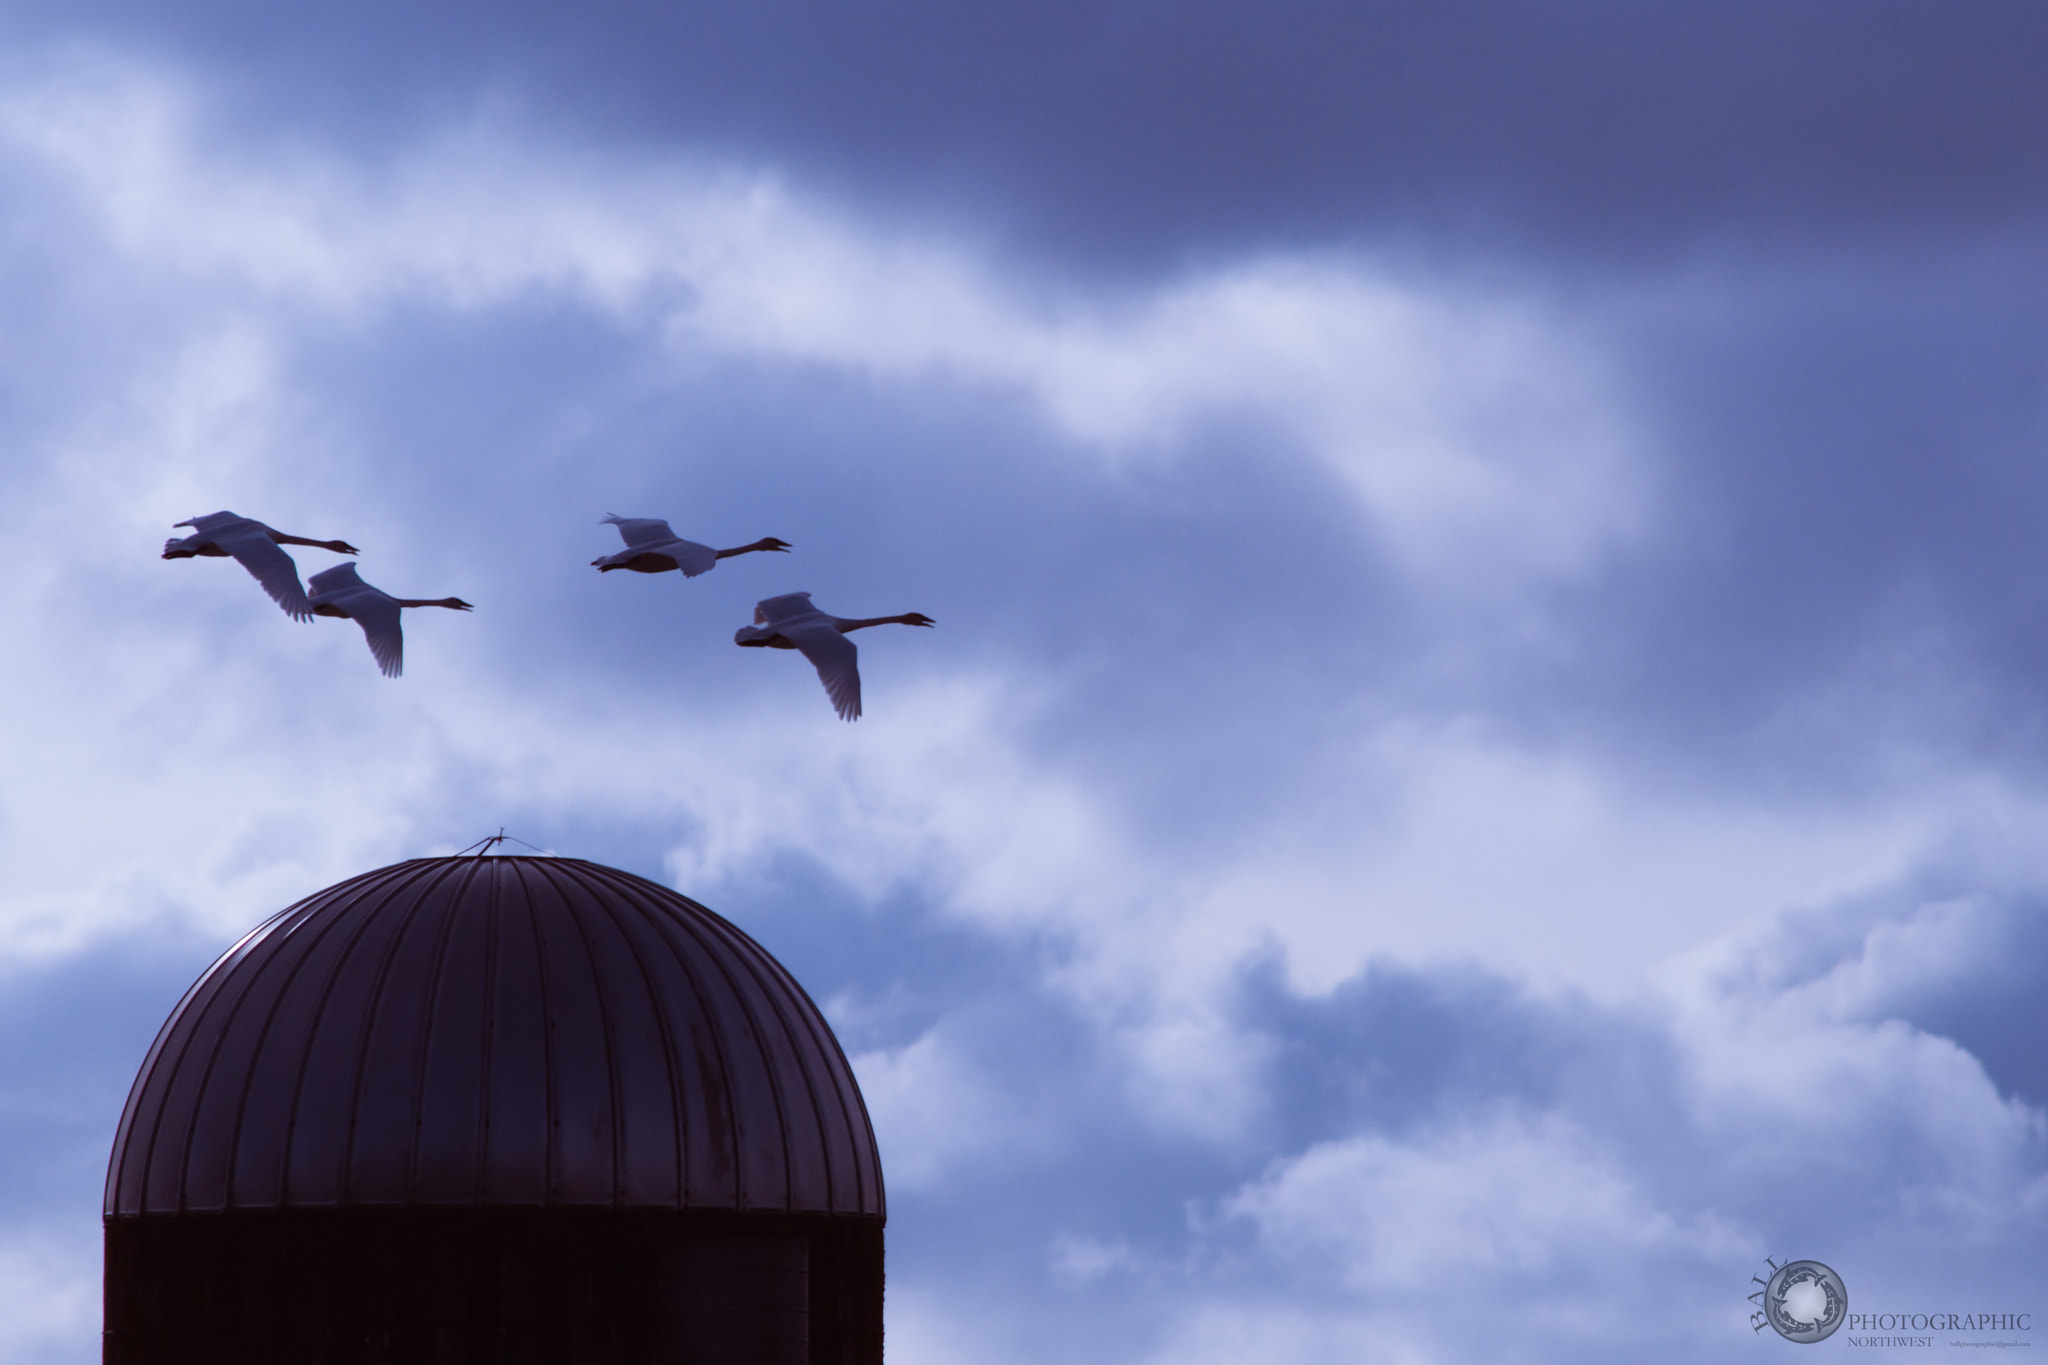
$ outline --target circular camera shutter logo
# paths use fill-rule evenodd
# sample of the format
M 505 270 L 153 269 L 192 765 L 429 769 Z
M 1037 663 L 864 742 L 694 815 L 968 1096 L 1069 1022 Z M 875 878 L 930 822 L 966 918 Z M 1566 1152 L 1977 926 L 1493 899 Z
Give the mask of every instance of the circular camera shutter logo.
M 1831 1269 L 1818 1261 L 1798 1260 L 1778 1268 L 1769 1281 L 1764 1292 L 1764 1311 L 1771 1326 L 1784 1338 L 1795 1343 L 1810 1344 L 1826 1339 L 1838 1329 L 1848 1314 L 1845 1282 Z

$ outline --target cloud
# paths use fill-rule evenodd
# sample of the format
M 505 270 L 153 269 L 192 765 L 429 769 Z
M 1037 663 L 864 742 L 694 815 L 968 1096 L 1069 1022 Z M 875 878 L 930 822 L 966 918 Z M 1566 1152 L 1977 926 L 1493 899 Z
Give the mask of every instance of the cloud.
M 191 96 L 158 72 L 105 59 L 71 64 L 8 95 L 0 121 L 17 162 L 70 191 L 71 208 L 129 268 L 207 290 L 210 309 L 231 301 L 289 328 L 306 308 L 345 319 L 410 298 L 462 311 L 563 298 L 631 326 L 655 316 L 685 349 L 827 365 L 890 382 L 944 381 L 1017 394 L 1068 440 L 1107 457 L 1174 452 L 1201 427 L 1231 418 L 1322 461 L 1354 492 L 1394 561 L 1437 582 L 1578 571 L 1638 522 L 1644 494 L 1627 427 L 1592 351 L 1534 302 L 1438 286 L 1343 256 L 1251 260 L 1106 303 L 1065 290 L 1027 292 L 942 240 L 870 229 L 765 177 L 649 160 L 610 164 L 485 119 L 368 166 L 301 147 L 221 144 Z
M 1027 1145 L 1034 1118 L 1019 1100 L 991 1083 L 977 1057 L 956 1045 L 943 1029 L 933 1029 L 902 1048 L 860 1053 L 853 1058 L 864 1098 L 880 1132 L 890 1135 L 889 1182 L 894 1191 L 917 1190 L 941 1184 L 954 1167 L 973 1158 L 1011 1160 Z
M 1314 1147 L 1229 1200 L 1226 1213 L 1253 1221 L 1262 1244 L 1316 1276 L 1335 1274 L 1343 1284 L 1365 1293 L 1407 1292 L 1481 1276 L 1494 1280 L 1550 1272 L 1560 1260 L 1684 1250 L 1710 1257 L 1754 1250 L 1710 1221 L 1686 1228 L 1647 1204 L 1580 1135 L 1558 1120 L 1502 1116 L 1484 1128 L 1440 1135 L 1424 1146 L 1364 1137 Z
M 207 0 L 168 11 L 128 0 L 14 7 L 24 46 L 44 31 L 101 33 L 143 50 L 168 52 L 253 109 L 331 138 L 386 139 L 486 90 L 534 103 L 596 141 L 701 144 L 866 198 L 1008 236 L 1064 261 L 1144 273 L 1188 253 L 1229 254 L 1282 243 L 1400 232 L 1426 251 L 1507 249 L 1568 260 L 1667 260 L 1699 244 L 1738 239 L 1835 247 L 1866 240 L 1878 220 L 1889 237 L 2039 213 L 2044 185 L 2025 130 L 2041 123 L 2041 95 L 2024 56 L 2041 41 L 2039 17 L 2001 5 L 1934 14 L 1912 4 L 1780 6 L 1745 1 L 1701 12 L 1575 4 L 1535 11 L 1496 0 L 1430 6 L 1052 3 L 1028 8 L 906 0 L 854 9 L 801 1 L 740 9 L 698 3 L 618 12 L 449 4 L 427 17 L 390 4 L 308 4 L 287 25 L 242 0 Z

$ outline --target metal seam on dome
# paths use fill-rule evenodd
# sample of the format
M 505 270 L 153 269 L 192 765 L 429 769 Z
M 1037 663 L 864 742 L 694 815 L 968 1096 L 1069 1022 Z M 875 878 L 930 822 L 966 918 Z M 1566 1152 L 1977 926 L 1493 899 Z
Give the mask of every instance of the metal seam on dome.
M 168 1091 L 183 1060 L 183 1046 L 168 1061 L 172 1074 L 157 1086 L 156 1068 L 175 1036 L 189 1037 L 196 1031 L 199 1015 L 192 1013 L 200 996 L 217 994 L 223 980 L 249 946 L 276 919 L 291 912 L 289 908 L 248 932 L 189 987 L 157 1034 L 129 1091 L 111 1155 L 103 1205 L 104 1214 L 115 1215 L 122 1212 L 121 1188 L 131 1170 L 137 1174 L 136 1213 L 147 1205 L 147 1175 L 164 1116 L 161 1102 L 152 1107 L 139 1161 L 132 1161 L 131 1154 L 135 1149 L 134 1128 L 146 1097 L 151 1091 Z
M 817 1067 L 836 1073 L 832 1078 L 832 1107 L 841 1121 L 847 1154 L 852 1158 L 857 1212 L 864 1212 L 866 1188 L 872 1183 L 877 1213 L 885 1217 L 885 1204 L 876 1163 L 873 1130 L 850 1065 L 815 1000 L 779 960 L 737 926 L 708 909 L 700 908 L 747 966 L 782 1023 L 810 1101 L 821 1152 L 825 1154 L 826 1203 L 828 1210 L 838 1209 L 839 1177 L 831 1155 L 841 1150 L 828 1133 L 827 1106 L 818 1089 Z M 858 1108 L 858 1127 L 849 1111 L 841 1082 L 851 1089 Z M 805 1036 L 819 1049 L 807 1058 L 798 1043 Z M 780 1079 L 781 1068 L 770 1065 L 768 1073 Z M 866 1173 L 874 1168 L 872 1182 Z
M 402 891 L 412 890 L 413 899 L 390 938 L 372 982 L 368 1009 L 364 1013 L 349 1090 L 348 1133 L 342 1145 L 338 1183 L 340 1201 L 344 1206 L 352 1202 L 349 1192 L 353 1189 L 355 1149 L 364 1109 L 363 1087 L 369 1047 L 377 1032 L 386 987 L 406 936 L 433 889 L 448 878 L 453 869 L 429 868 L 419 877 L 387 891 L 371 913 L 373 918 L 388 909 Z
M 139 1209 L 147 1207 L 149 1200 L 149 1177 L 158 1143 L 162 1136 L 168 1107 L 166 1101 L 175 1091 L 186 1064 L 186 1055 L 206 1016 L 204 1005 L 194 1000 L 202 985 L 214 979 L 215 973 L 210 973 L 181 1001 L 181 1012 L 168 1021 L 160 1036 L 168 1043 L 168 1034 L 181 1033 L 181 1040 L 169 1063 L 170 1071 L 160 1084 L 150 1087 L 157 1092 L 147 1140 L 143 1145 L 140 1164 L 137 1168 L 137 1204 Z M 219 984 L 205 995 L 209 1002 L 219 994 Z M 195 1012 L 187 1016 L 182 1010 L 188 1004 L 197 1006 Z M 132 1094 L 138 1094 L 145 1087 L 141 1076 Z M 156 1080 L 152 1069 L 149 1080 Z
M 561 1126 L 558 1106 L 556 1040 L 558 1031 L 549 985 L 549 958 L 546 941 L 531 892 L 522 879 L 514 879 L 526 909 L 526 921 L 533 945 L 535 971 L 538 984 L 542 1033 L 543 1107 L 544 1123 L 542 1137 L 543 1174 L 542 1206 L 554 1207 L 558 1181 L 558 1136 Z
M 604 975 L 598 960 L 598 954 L 572 894 L 552 875 L 537 864 L 531 869 L 527 868 L 523 857 L 518 872 L 523 880 L 530 870 L 560 898 L 582 944 L 589 967 L 604 1044 L 610 1111 L 611 1179 L 612 1207 L 626 1206 L 627 1160 L 625 1138 L 626 1116 L 616 1024 L 612 1011 L 607 1008 Z M 588 889 L 570 880 L 566 885 L 585 895 Z
M 173 1207 L 183 1213 L 187 1207 L 191 1143 L 205 1099 L 207 1087 L 219 1054 L 247 997 L 244 993 L 235 996 L 229 1003 L 211 1047 L 207 1048 L 199 1070 L 200 1076 L 190 1112 L 185 1119 L 185 1136 L 180 1153 Z M 210 1020 L 212 1006 L 221 996 L 217 989 L 199 1007 L 165 1084 L 143 1169 L 140 1202 L 146 1209 L 149 1202 L 150 1175 L 158 1142 L 163 1135 L 163 1122 L 173 1095 L 192 1055 L 193 1044 Z M 260 945 L 250 953 L 253 958 L 260 949 Z M 259 958 L 257 969 L 259 973 L 263 964 Z
M 407 1144 L 403 1196 L 408 1205 L 418 1203 L 421 1132 L 424 1126 L 427 1106 L 426 1079 L 432 1044 L 439 1018 L 439 988 L 462 902 L 462 893 L 474 876 L 473 869 L 451 869 L 451 876 L 458 884 L 446 907 L 425 988 L 412 1082 L 408 1088 L 413 1108 L 413 1121 Z
M 226 1174 L 223 1190 L 223 1207 L 233 1207 L 241 1140 L 248 1109 L 248 1094 L 263 1052 L 263 1045 L 291 984 L 305 964 L 306 956 L 300 953 L 285 971 L 284 982 L 267 1008 L 250 1047 L 250 1065 L 237 1086 L 231 1126 L 225 1150 Z M 262 978 L 273 961 L 282 958 L 285 944 L 314 918 L 320 908 L 334 898 L 327 893 L 320 893 L 299 902 L 263 925 L 268 930 L 261 945 L 265 955 L 259 959 L 253 951 L 248 959 L 250 982 Z M 283 1204 L 284 1176 L 280 1165 L 277 1201 Z M 236 1005 L 250 996 L 249 984 L 244 983 Z M 313 935 L 316 945 L 331 928 L 324 926 Z M 223 1027 L 223 1042 L 233 1022 L 232 1017 Z M 188 1168 L 191 1160 L 189 1148 L 183 1159 Z M 296 913 L 295 922 L 280 923 Z
M 827 1106 L 818 1091 L 819 1080 L 813 1073 L 813 1064 L 822 1063 L 825 1071 L 830 1072 L 830 1064 L 836 1057 L 844 1074 L 851 1075 L 851 1068 L 819 1006 L 781 962 L 771 954 L 767 956 L 767 969 L 775 974 L 786 993 L 809 1008 L 793 1009 L 792 1032 L 799 1026 L 816 1051 L 811 1057 L 799 1056 L 799 1064 L 812 1097 L 823 1149 L 829 1153 L 839 1148 L 823 1130 L 827 1120 Z M 848 1149 L 858 1151 L 852 1121 L 837 1077 L 829 1077 L 832 1091 L 832 1112 L 837 1114 Z M 839 1206 L 836 1174 L 829 1161 L 826 1170 L 828 1208 L 836 1211 Z M 866 1174 L 858 1157 L 854 1163 L 855 1208 L 859 1208 Z
M 560 1077 L 564 1069 L 560 1051 L 563 1034 L 560 1015 L 567 998 L 568 983 L 560 978 L 553 945 L 535 894 L 519 858 L 498 858 L 498 867 L 508 871 L 526 905 L 534 937 L 536 967 L 541 993 L 546 1125 L 543 1139 L 546 1165 L 544 1201 L 553 1207 L 568 1183 Z
M 294 1073 L 291 1099 L 289 1104 L 280 1161 L 279 1207 L 292 1207 L 295 1203 L 292 1187 L 292 1160 L 298 1137 L 298 1121 L 311 1054 L 320 1035 L 320 1025 L 343 969 L 374 918 L 374 912 L 361 920 L 347 936 L 339 955 L 329 967 L 310 1017 Z M 407 883 L 410 864 L 400 864 L 397 876 L 390 879 L 401 887 Z M 363 893 L 359 892 L 351 901 L 351 906 L 359 902 Z M 419 869 L 412 876 L 425 875 L 425 869 Z M 334 922 L 337 926 L 346 921 L 337 917 Z M 388 894 L 389 887 L 379 887 Z
M 757 989 L 748 998 L 765 1000 L 780 1027 L 779 1034 L 790 1042 L 790 1053 L 804 1082 L 804 1093 L 811 1103 L 813 1125 L 817 1124 L 817 1096 L 810 1083 L 803 1057 L 790 1035 L 786 998 L 780 997 L 776 988 L 784 983 L 776 974 L 761 975 L 761 961 L 773 961 L 773 956 L 723 917 L 716 917 L 714 930 L 726 939 Z M 786 1204 L 793 1207 L 796 1202 L 796 1120 L 790 1100 L 794 1098 L 785 1092 L 783 1068 L 777 1064 L 770 1031 L 756 1024 L 756 1035 L 763 1048 L 764 1072 L 769 1076 L 776 1098 L 784 1151 L 785 1176 L 789 1191 Z M 821 1128 L 815 1133 L 827 1158 L 824 1164 L 826 1204 L 830 1208 L 832 1183 L 829 1144 L 824 1143 L 824 1134 Z
M 627 949 L 647 996 L 662 1051 L 674 1137 L 675 1206 L 680 1209 L 688 1206 L 688 1122 L 684 1080 L 678 1058 L 674 1024 L 643 949 L 640 938 L 619 913 L 619 907 L 599 898 L 592 898 L 597 908 L 609 918 Z M 643 909 L 639 917 L 642 929 L 660 939 L 659 927 Z
M 489 1203 L 494 1189 L 490 1177 L 490 1145 L 493 1136 L 491 1119 L 500 986 L 498 972 L 501 897 L 498 879 L 494 875 L 488 882 L 484 940 L 485 964 L 483 987 L 483 1033 L 481 1048 L 473 1188 L 480 1202 Z
M 825 1159 L 821 1162 L 825 1181 L 824 1200 L 827 1211 L 835 1207 L 832 1145 L 824 1129 L 823 1106 L 811 1073 L 811 1067 L 801 1048 L 795 1045 L 796 1030 L 791 1019 L 786 990 L 796 985 L 787 973 L 768 972 L 764 978 L 760 964 L 749 954 L 745 965 L 761 987 L 760 994 L 776 1014 L 783 1035 L 791 1041 L 790 1051 L 810 1102 L 811 1122 Z M 785 1159 L 789 1167 L 792 1187 L 795 1183 L 795 1164 L 794 1119 L 788 1106 L 784 1106 L 785 1123 L 784 1128 Z M 782 1069 L 771 1064 L 770 1074 L 775 1076 L 780 1087 Z M 805 996 L 804 1000 L 814 1013 L 818 1007 Z M 797 1203 L 792 1189 L 791 1206 Z M 780 993 L 772 987 L 784 987 Z
M 853 1072 L 820 1006 L 787 968 L 771 954 L 766 957 L 764 967 L 779 979 L 791 1016 L 791 1032 L 809 1040 L 813 1051 L 799 1060 L 806 1084 L 811 1090 L 822 1146 L 827 1153 L 845 1151 L 852 1154 L 853 1209 L 859 1210 L 866 1202 L 867 1171 L 861 1156 L 863 1134 L 870 1150 L 874 1142 L 862 1105 L 859 1131 L 844 1088 Z M 828 1209 L 839 1210 L 842 1178 L 836 1166 L 828 1165 Z M 819 1089 L 829 1085 L 830 1104 Z
M 730 957 L 746 958 L 746 952 L 725 939 L 721 929 L 738 929 L 704 907 L 700 907 L 712 922 L 712 929 L 728 952 L 706 954 L 725 981 L 739 1010 L 747 1020 L 752 1042 L 761 1063 L 760 1073 L 767 1078 L 766 1088 L 774 1108 L 782 1158 L 782 1196 L 779 1207 L 788 1212 L 794 1203 L 794 1165 L 790 1148 L 790 1126 L 781 1087 L 776 1081 L 773 1051 L 747 993 L 739 988 L 726 961 Z M 699 925 L 671 915 L 696 942 L 703 943 Z
M 129 1169 L 128 1155 L 133 1147 L 133 1127 L 141 1102 L 170 1038 L 177 1033 L 195 999 L 211 985 L 217 991 L 224 977 L 274 921 L 291 912 L 291 906 L 259 924 L 234 943 L 183 994 L 155 1036 L 131 1087 L 118 1123 L 103 1199 L 103 1217 L 120 1214 L 119 1184 L 124 1173 Z M 162 1113 L 150 1123 L 149 1140 L 144 1145 L 144 1168 L 146 1172 L 148 1150 L 153 1148 Z
M 249 995 L 245 986 L 230 1002 L 216 1039 L 206 1054 L 199 1095 L 186 1122 L 186 1134 L 180 1155 L 175 1207 L 178 1212 L 187 1212 L 192 1159 L 192 1148 L 208 1081 Z M 259 978 L 271 961 L 281 956 L 281 945 L 316 913 L 328 898 L 327 893 L 319 893 L 265 921 L 270 930 L 236 968 L 250 962 L 252 973 Z M 244 1077 L 233 1108 L 234 1120 L 230 1127 L 231 1139 L 239 1136 L 247 1100 L 248 1079 Z M 224 1152 L 223 1208 L 230 1203 L 235 1161 L 232 1145 Z M 252 1056 L 260 1054 L 262 1038 L 275 1011 L 275 1001 L 258 1033 Z M 210 1012 L 211 998 L 195 1018 L 194 1035 Z M 295 962 L 285 978 L 289 981 L 296 975 L 299 963 Z M 145 1174 L 144 1204 L 147 1204 L 147 1178 Z M 184 1060 L 182 1053 L 177 1068 L 181 1073 Z M 288 921 L 296 908 L 299 912 L 294 920 Z
M 712 1028 L 708 1030 L 709 1043 L 718 1060 L 718 1087 L 724 1098 L 725 1133 L 721 1135 L 731 1159 L 732 1205 L 736 1211 L 748 1207 L 745 1149 L 740 1130 L 739 1109 L 732 1079 L 733 1063 L 723 1029 L 715 1026 L 717 1022 L 711 1011 L 711 997 L 689 959 L 680 950 L 679 942 L 666 933 L 657 932 L 656 936 L 696 995 Z M 688 925 L 669 909 L 652 900 L 634 881 L 623 882 L 608 869 L 601 869 L 605 880 L 632 900 L 656 925 L 681 926 L 687 933 Z M 681 1195 L 683 1206 L 688 1207 L 689 1191 L 686 1185 Z M 712 1116 L 706 1114 L 707 1130 Z
M 662 1034 L 664 1056 L 676 1125 L 677 1208 L 689 1207 L 692 1175 L 688 1091 L 682 1055 L 682 1031 L 656 981 L 655 964 L 649 960 L 645 939 L 651 938 L 657 948 L 668 943 L 658 915 L 631 898 L 624 905 L 632 910 L 638 931 L 631 937 L 633 952 L 647 986 Z M 718 1082 L 730 1114 L 730 1087 L 721 1056 Z M 625 915 L 617 916 L 623 925 Z
M 774 968 L 788 979 L 789 986 L 812 1007 L 807 1019 L 831 1075 L 839 1111 L 846 1123 L 848 1147 L 853 1156 L 858 1197 L 856 1207 L 865 1208 L 871 1192 L 877 1213 L 886 1218 L 886 1194 L 882 1183 L 877 1144 L 872 1123 L 852 1065 L 823 1011 L 779 960 L 771 959 Z
M 870 1174 L 861 1154 L 874 1148 L 872 1130 L 856 1086 L 851 1106 L 846 1089 L 852 1079 L 852 1067 L 820 1007 L 803 986 L 778 960 L 770 957 L 770 966 L 783 980 L 785 988 L 809 1008 L 796 1010 L 797 1018 L 816 1049 L 811 1061 L 816 1064 L 821 1075 L 814 1078 L 808 1065 L 805 1074 L 814 1087 L 822 1081 L 831 1085 L 832 1111 L 840 1126 L 845 1150 L 853 1154 L 854 1209 L 865 1206 Z M 827 1151 L 841 1150 L 841 1144 L 826 1140 Z M 818 1105 L 821 1125 L 825 1119 L 825 1105 L 821 1100 Z M 837 1182 L 834 1178 L 833 1209 L 837 1210 Z M 882 1203 L 877 1189 L 876 1207 Z

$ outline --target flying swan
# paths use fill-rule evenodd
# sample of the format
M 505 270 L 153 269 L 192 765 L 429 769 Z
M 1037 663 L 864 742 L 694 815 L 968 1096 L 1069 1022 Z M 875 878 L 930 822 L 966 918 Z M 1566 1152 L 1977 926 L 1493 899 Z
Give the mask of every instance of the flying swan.
M 312 576 L 309 582 L 313 590 L 309 599 L 313 614 L 354 620 L 361 626 L 370 649 L 385 677 L 401 676 L 403 643 L 400 621 L 401 608 L 435 606 L 464 611 L 474 610 L 472 605 L 456 597 L 437 599 L 397 599 L 360 580 L 355 564 L 342 564 Z
M 854 721 L 862 715 L 856 645 L 844 637 L 848 632 L 882 624 L 902 624 L 932 628 L 934 620 L 914 611 L 900 615 L 858 619 L 835 618 L 814 608 L 806 591 L 768 598 L 756 604 L 755 625 L 739 628 L 734 641 L 740 646 L 799 650 L 813 664 L 840 718 Z
M 766 551 L 787 552 L 790 544 L 771 536 L 741 547 L 719 550 L 677 537 L 666 520 L 646 518 L 627 518 L 610 513 L 601 521 L 617 526 L 626 545 L 626 550 L 591 561 L 602 573 L 625 568 L 646 574 L 680 570 L 685 577 L 695 577 L 712 569 L 718 560 L 751 552 Z

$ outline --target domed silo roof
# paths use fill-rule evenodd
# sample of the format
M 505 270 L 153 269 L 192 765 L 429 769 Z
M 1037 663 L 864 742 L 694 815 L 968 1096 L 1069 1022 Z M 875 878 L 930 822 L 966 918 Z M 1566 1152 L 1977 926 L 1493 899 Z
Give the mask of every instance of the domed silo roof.
M 701 905 L 644 879 L 579 860 L 533 857 L 463 857 L 413 860 L 348 880 L 284 910 L 235 945 L 197 982 L 164 1026 L 138 1076 L 116 1135 L 104 1207 L 109 1216 L 348 1207 L 596 1207 L 881 1217 L 886 1210 L 874 1137 L 851 1069 L 819 1011 L 787 972 L 751 938 Z

